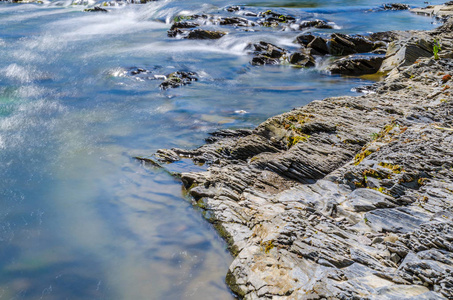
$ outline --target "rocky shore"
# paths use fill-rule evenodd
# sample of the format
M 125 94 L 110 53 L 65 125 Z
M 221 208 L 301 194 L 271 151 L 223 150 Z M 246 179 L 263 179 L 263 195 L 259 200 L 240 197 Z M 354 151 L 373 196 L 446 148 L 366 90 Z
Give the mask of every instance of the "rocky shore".
M 194 204 L 201 208 L 204 216 L 226 240 L 235 258 L 225 279 L 232 291 L 243 299 L 453 299 L 453 99 L 451 92 L 453 69 L 453 18 L 434 31 L 389 32 L 376 34 L 369 52 L 377 48 L 374 41 L 389 42 L 386 53 L 372 69 L 387 77 L 374 85 L 361 88 L 366 93 L 356 97 L 337 97 L 321 100 L 268 119 L 253 130 L 226 130 L 214 133 L 203 146 L 195 150 L 161 149 L 150 159 L 140 159 L 161 166 L 185 158 L 210 165 L 206 172 L 177 174 Z M 351 75 L 362 74 L 356 64 L 343 62 L 339 65 Z M 264 52 L 276 50 L 264 45 Z

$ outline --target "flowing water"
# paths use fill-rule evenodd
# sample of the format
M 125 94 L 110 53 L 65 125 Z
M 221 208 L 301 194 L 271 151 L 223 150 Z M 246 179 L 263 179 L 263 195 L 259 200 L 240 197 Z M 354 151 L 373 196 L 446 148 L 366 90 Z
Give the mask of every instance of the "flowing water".
M 251 57 L 245 49 L 249 42 L 264 40 L 295 49 L 292 41 L 298 33 L 273 31 L 237 32 L 229 27 L 230 34 L 217 41 L 176 40 L 165 36 L 175 15 L 205 12 L 219 13 L 225 5 L 240 4 L 252 11 L 272 9 L 308 17 L 319 17 L 336 23 L 338 32 L 361 33 L 398 29 L 433 29 L 432 19 L 411 14 L 407 11 L 389 12 L 369 11 L 383 2 L 366 0 L 248 1 L 237 3 L 222 0 L 198 1 L 161 1 L 141 5 L 108 6 L 109 14 L 82 12 L 86 5 L 71 5 L 71 1 L 51 1 L 40 4 L 13 4 L 0 1 L 0 299 L 230 299 L 234 298 L 224 283 L 224 276 L 232 260 L 224 243 L 212 228 L 182 195 L 180 184 L 163 171 L 145 167 L 130 157 L 151 154 L 160 148 L 193 148 L 202 144 L 209 132 L 226 128 L 252 128 L 270 116 L 327 96 L 352 94 L 351 87 L 367 83 L 359 79 L 329 76 L 320 68 L 302 69 L 287 66 L 250 66 Z M 158 88 L 160 82 L 127 75 L 131 67 L 140 67 L 160 75 L 178 70 L 193 71 L 199 75 L 199 81 L 181 88 L 163 91 Z M 182 162 L 174 167 L 180 170 L 193 170 L 201 167 Z M 404 1 L 415 6 L 423 6 L 423 1 Z

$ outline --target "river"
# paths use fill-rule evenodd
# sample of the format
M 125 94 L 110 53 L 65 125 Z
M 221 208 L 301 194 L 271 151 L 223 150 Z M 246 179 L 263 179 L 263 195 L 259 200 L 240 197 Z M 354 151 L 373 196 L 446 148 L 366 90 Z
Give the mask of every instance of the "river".
M 325 97 L 346 94 L 354 95 L 353 87 L 369 83 L 361 79 L 331 76 L 322 70 L 322 63 L 315 69 L 302 69 L 289 66 L 250 66 L 251 57 L 246 50 L 247 43 L 263 40 L 295 49 L 294 39 L 298 32 L 271 30 L 244 32 L 229 28 L 230 34 L 216 41 L 197 41 L 168 38 L 166 33 L 174 17 L 180 14 L 219 13 L 228 5 L 241 4 L 251 11 L 275 10 L 300 16 L 326 19 L 336 24 L 336 29 L 319 32 L 365 33 L 398 29 L 429 29 L 436 26 L 431 18 L 414 15 L 406 11 L 372 11 L 383 2 L 360 0 L 309 0 L 305 1 L 249 0 L 236 3 L 221 0 L 199 1 L 160 1 L 143 4 L 108 6 L 109 13 L 90 13 L 82 11 L 96 2 L 75 5 L 70 1 L 45 1 L 40 4 L 15 4 L 0 1 L 0 299 L 234 299 L 223 280 L 232 258 L 213 228 L 181 193 L 181 184 L 163 171 L 144 166 L 131 157 L 149 155 L 161 148 L 193 148 L 202 144 L 209 132 L 229 128 L 252 128 L 271 116 Z M 134 67 L 144 68 L 160 76 L 179 70 L 197 72 L 199 80 L 190 85 L 165 91 L 159 89 L 160 81 L 127 74 Z M 180 171 L 202 168 L 183 161 L 173 167 Z M 424 6 L 423 1 L 403 1 L 414 6 Z

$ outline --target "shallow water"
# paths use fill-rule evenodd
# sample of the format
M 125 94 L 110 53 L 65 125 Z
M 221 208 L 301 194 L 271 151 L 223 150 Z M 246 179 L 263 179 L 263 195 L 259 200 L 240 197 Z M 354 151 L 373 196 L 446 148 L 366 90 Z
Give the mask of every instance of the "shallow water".
M 84 13 L 84 5 L 73 5 L 68 1 L 50 1 L 41 5 L 0 3 L 0 299 L 233 299 L 224 282 L 224 276 L 232 259 L 226 250 L 226 246 L 213 229 L 181 194 L 181 184 L 164 172 L 144 166 L 130 158 L 137 155 L 149 155 L 160 148 L 193 148 L 203 143 L 209 132 L 224 128 L 252 128 L 268 117 L 328 96 L 352 94 L 351 87 L 367 83 L 359 79 L 329 76 L 319 68 L 310 70 L 279 66 L 252 67 L 245 48 L 248 42 L 264 40 L 292 48 L 296 32 L 267 32 L 241 33 L 233 31 L 219 41 L 186 41 L 167 38 L 168 22 L 180 13 L 218 12 L 232 2 L 211 0 L 208 4 L 200 1 L 160 1 L 147 4 L 111 7 L 108 14 Z M 255 11 L 283 6 L 280 10 L 306 17 L 319 17 L 335 22 L 340 32 L 363 33 L 395 29 L 433 29 L 432 20 L 405 12 L 374 12 L 368 11 L 380 5 L 380 1 L 250 1 L 237 4 L 248 4 L 247 9 Z M 181 88 L 161 92 L 158 80 L 142 80 L 125 75 L 130 67 L 143 67 L 159 75 L 178 70 L 198 72 L 201 80 Z M 182 163 L 174 167 L 190 171 L 198 167 Z M 420 1 L 404 1 L 415 6 L 424 4 Z

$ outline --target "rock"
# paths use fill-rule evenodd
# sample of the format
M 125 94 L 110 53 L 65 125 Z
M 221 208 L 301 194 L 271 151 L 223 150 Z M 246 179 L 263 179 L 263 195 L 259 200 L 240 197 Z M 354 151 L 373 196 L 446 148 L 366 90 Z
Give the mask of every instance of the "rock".
M 258 24 L 262 26 L 271 27 L 275 27 L 280 25 L 283 24 L 288 25 L 286 24 L 294 23 L 296 19 L 292 16 L 278 13 L 270 10 L 266 10 L 268 11 L 260 12 L 258 16 L 263 18 L 262 20 L 258 21 Z
M 346 201 L 344 205 L 351 207 L 352 211 L 360 212 L 364 212 L 373 210 L 379 208 L 390 208 L 396 206 L 393 199 L 390 197 L 381 193 L 378 191 L 370 189 L 359 188 L 355 190 L 350 194 L 348 196 Z
M 433 44 L 423 39 L 415 38 L 408 39 L 410 40 L 397 41 L 390 43 L 384 60 L 379 71 L 381 73 L 387 73 L 394 69 L 398 67 L 411 65 L 418 59 L 421 57 L 429 57 L 433 56 Z
M 171 26 L 170 31 L 172 31 L 176 29 L 189 28 L 195 28 L 199 26 L 199 24 L 194 22 L 186 21 L 179 21 L 181 22 L 176 22 Z
M 317 20 L 306 21 L 302 21 L 299 26 L 300 29 L 310 28 L 329 29 L 333 29 L 333 26 L 331 25 L 327 22 L 323 20 L 315 19 Z
M 330 41 L 330 54 L 337 56 L 341 56 L 353 54 L 358 53 L 364 53 L 372 51 L 376 45 L 372 41 L 360 36 L 351 36 L 338 33 L 334 33 L 336 34 L 332 34 Z
M 315 39 L 315 36 L 311 34 L 303 34 L 296 37 L 296 42 L 302 45 L 302 46 L 307 47 L 309 43 Z
M 85 12 L 105 12 L 105 13 L 109 11 L 105 9 L 98 6 L 94 6 L 96 7 L 84 9 Z
M 169 37 L 176 37 L 179 33 L 179 35 L 183 35 L 185 32 L 180 29 L 186 29 L 195 28 L 199 26 L 199 24 L 197 23 L 192 22 L 188 21 L 181 21 L 179 22 L 175 22 L 171 27 L 167 34 Z M 187 31 L 186 34 L 187 36 Z
M 385 32 L 379 32 L 373 33 L 369 35 L 369 39 L 374 42 L 377 42 L 382 41 L 388 43 L 398 39 L 401 36 L 397 33 L 392 31 L 387 31 Z
M 385 3 L 387 4 L 383 4 L 382 7 L 383 10 L 406 10 L 410 9 L 410 6 L 406 4 L 398 3 Z
M 166 80 L 165 80 L 160 84 L 160 88 L 165 90 L 169 88 L 174 88 L 189 84 L 193 81 L 197 81 L 196 73 L 190 72 L 177 71 L 168 75 Z
M 321 55 L 324 55 L 329 53 L 330 52 L 328 47 L 327 45 L 327 41 L 324 39 L 320 37 L 316 37 L 306 46 L 314 50 Z
M 384 59 L 384 57 L 380 56 L 368 56 L 366 57 L 349 57 L 343 58 L 334 62 L 328 69 L 332 74 L 338 74 L 352 76 L 358 76 L 366 74 L 374 74 L 379 70 Z
M 302 52 L 296 52 L 290 56 L 290 63 L 293 64 L 305 67 L 314 67 L 316 63 L 314 57 L 309 54 Z
M 191 157 L 194 162 L 208 163 L 206 171 L 180 173 L 180 178 L 192 201 L 226 240 L 235 258 L 228 271 L 226 281 L 233 292 L 245 299 L 275 298 L 294 299 L 452 299 L 453 281 L 453 154 L 452 150 L 453 106 L 449 89 L 442 88 L 445 75 L 450 74 L 453 67 L 451 59 L 418 58 L 417 64 L 402 63 L 381 81 L 372 85 L 368 90 L 375 92 L 355 97 L 346 96 L 327 98 L 270 118 L 251 131 L 242 132 L 233 130 L 220 133 L 206 144 L 194 150 L 174 149 L 158 152 L 155 157 L 170 161 Z M 388 52 L 398 53 L 411 42 L 423 48 L 425 36 L 444 42 L 442 51 L 451 51 L 448 29 L 453 25 L 447 21 L 442 28 L 425 33 L 421 32 L 397 33 L 398 39 Z M 254 45 L 257 57 L 279 62 L 287 55 L 287 51 L 274 45 L 262 42 Z M 339 41 L 354 51 L 360 51 L 356 39 L 339 35 Z M 311 43 L 316 39 L 305 35 L 300 41 Z
M 245 18 L 237 17 L 228 17 L 224 18 L 221 18 L 219 21 L 219 25 L 231 25 L 238 26 L 242 27 L 255 26 L 255 23 L 251 22 Z
M 273 44 L 262 41 L 254 44 L 252 46 L 254 50 L 255 57 L 252 59 L 251 64 L 254 65 L 277 64 L 279 64 L 281 59 L 285 57 L 288 51 Z
M 224 9 L 229 12 L 236 12 L 242 9 L 240 8 L 242 7 L 236 6 L 230 6 Z
M 453 14 L 453 5 L 450 0 L 450 2 L 448 2 L 443 5 L 430 5 L 424 8 L 415 8 L 409 10 L 413 13 L 434 17 L 445 19 L 450 18 Z
M 225 32 L 217 31 L 212 31 L 200 29 L 196 29 L 189 32 L 186 38 L 189 39 L 219 39 L 225 35 L 226 34 Z

